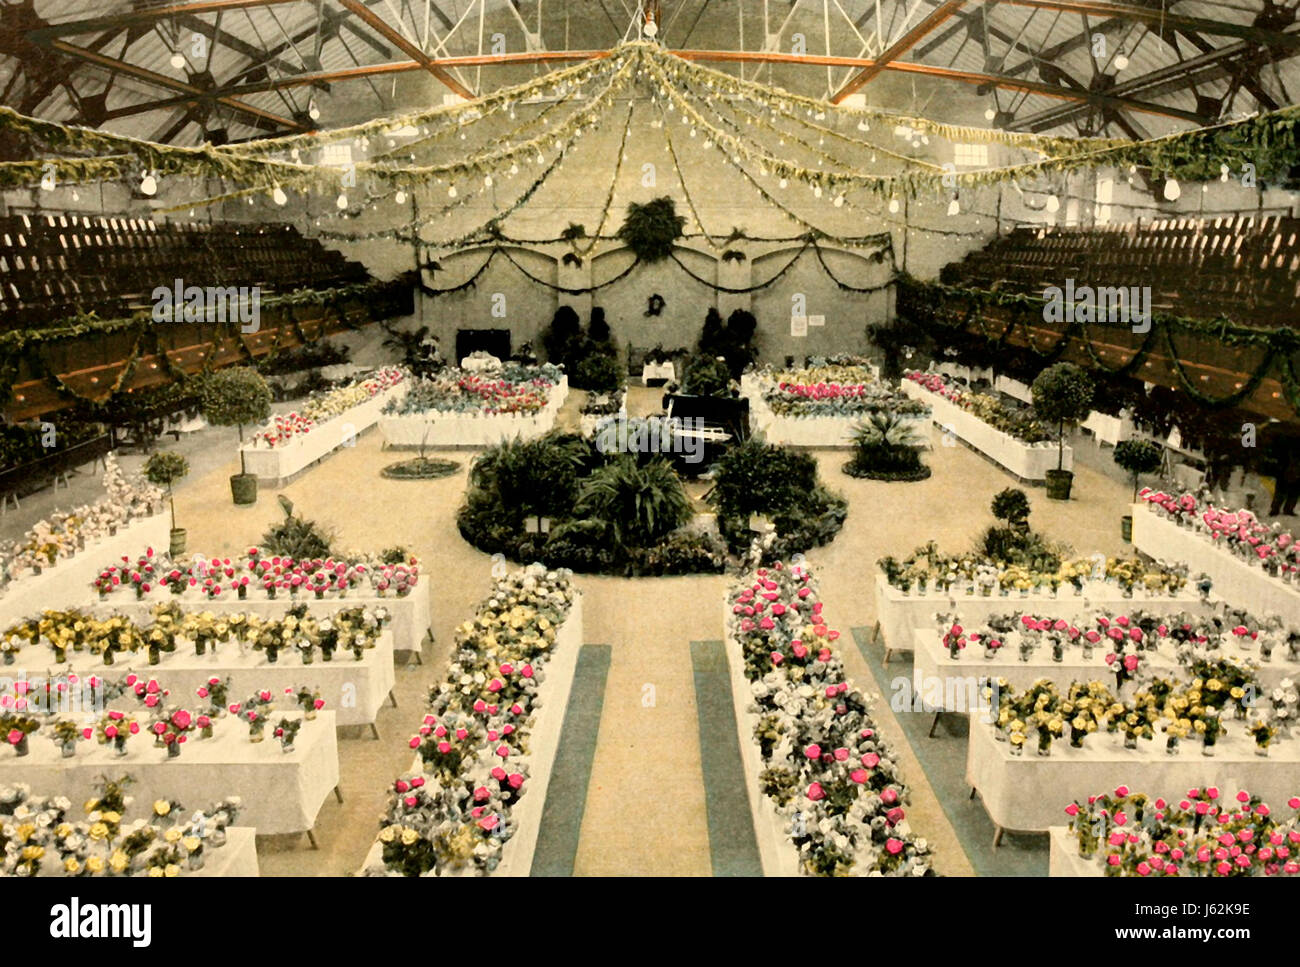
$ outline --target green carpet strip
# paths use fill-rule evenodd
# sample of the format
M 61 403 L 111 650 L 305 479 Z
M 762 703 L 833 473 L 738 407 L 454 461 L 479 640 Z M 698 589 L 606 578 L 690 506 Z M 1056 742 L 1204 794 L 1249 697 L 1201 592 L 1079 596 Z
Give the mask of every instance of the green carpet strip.
M 602 712 L 606 681 L 611 661 L 611 646 L 586 644 L 580 651 L 544 806 L 530 876 L 573 876 L 573 874 Z
M 723 644 L 719 641 L 691 642 L 691 653 L 698 719 L 702 768 L 705 790 L 712 872 L 714 876 L 762 876 L 762 868 L 748 799 L 732 698 L 730 672 Z
M 888 667 L 882 664 L 883 646 L 871 644 L 871 628 L 858 627 L 851 630 L 858 649 L 875 677 L 883 700 L 894 704 L 896 717 L 973 868 L 978 876 L 1047 876 L 1049 871 L 1049 845 L 1046 835 L 1006 833 L 998 849 L 992 847 L 994 827 L 978 797 L 970 799 L 970 789 L 965 780 L 969 722 L 966 716 L 946 713 L 941 716 L 933 738 L 928 735 L 935 713 L 915 709 L 910 701 L 898 712 L 895 696 L 902 695 L 909 701 L 912 697 L 912 664 L 905 654 L 899 659 L 896 653 Z

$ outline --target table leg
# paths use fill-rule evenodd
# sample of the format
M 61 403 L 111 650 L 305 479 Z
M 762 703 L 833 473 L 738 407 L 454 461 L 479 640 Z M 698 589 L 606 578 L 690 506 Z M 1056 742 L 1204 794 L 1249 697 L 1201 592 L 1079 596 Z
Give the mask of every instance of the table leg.
M 369 725 L 375 740 L 379 740 L 380 736 L 377 730 L 377 725 L 372 721 Z
M 942 712 L 936 711 L 928 733 L 928 738 L 934 738 L 935 731 L 939 723 Z
M 995 850 L 998 848 L 1002 840 L 1004 831 L 1002 827 L 996 825 L 992 845 Z
M 398 704 L 394 692 L 390 688 L 389 699 L 391 701 L 392 707 L 397 708 Z
M 307 836 L 313 850 L 319 850 L 319 846 L 315 836 L 314 831 L 309 829 L 307 832 Z
M 337 784 L 334 788 L 334 793 L 338 802 L 338 803 L 342 804 L 344 800 L 341 792 L 341 788 Z
M 882 664 L 886 666 L 889 665 L 891 656 L 891 649 L 886 645 L 884 653 Z
M 973 801 L 976 797 L 977 793 L 977 789 L 973 786 L 968 799 Z
M 878 619 L 872 630 L 872 644 L 878 644 L 881 640 L 881 625 Z

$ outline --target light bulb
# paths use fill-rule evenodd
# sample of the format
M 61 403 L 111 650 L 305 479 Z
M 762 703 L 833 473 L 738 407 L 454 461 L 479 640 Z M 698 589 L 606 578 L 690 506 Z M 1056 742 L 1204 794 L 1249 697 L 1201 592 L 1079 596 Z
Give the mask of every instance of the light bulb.
M 1170 177 L 1165 183 L 1163 193 L 1165 199 L 1171 201 L 1176 201 L 1181 195 L 1181 187 L 1176 179 Z
M 284 206 L 287 202 L 287 197 L 284 191 L 277 185 L 272 192 L 272 199 L 277 206 Z
M 946 213 L 950 216 L 954 216 L 960 213 L 960 205 L 958 199 L 954 197 L 950 202 Z
M 857 124 L 857 130 L 865 132 L 870 130 L 869 124 L 864 119 Z
M 1054 194 L 1048 197 L 1046 204 L 1046 208 L 1048 212 L 1055 213 L 1060 209 L 1060 199 Z
M 152 196 L 156 194 L 158 187 L 157 181 L 153 173 L 148 173 L 143 178 L 140 185 L 140 192 L 147 196 Z
M 491 187 L 493 184 L 493 179 L 490 174 L 485 177 L 484 182 L 486 187 Z
M 992 108 L 988 108 L 984 113 L 985 120 L 992 121 L 996 118 L 996 111 Z
M 519 171 L 518 163 L 512 163 L 512 164 L 509 170 L 511 175 L 517 175 Z
M 835 196 L 833 203 L 835 207 L 839 208 L 844 205 L 845 199 L 843 195 Z
M 406 193 L 402 190 L 398 190 L 395 195 L 395 203 L 400 204 L 404 204 L 407 198 Z
M 319 108 L 314 98 L 309 101 L 308 112 L 309 117 L 313 120 L 318 120 L 321 115 Z
M 187 64 L 186 60 L 182 53 L 178 50 L 172 53 L 170 60 L 170 63 L 173 68 L 177 70 L 181 70 L 185 68 Z
M 658 34 L 658 24 L 652 20 L 644 24 L 643 33 L 648 37 L 653 39 Z
M 779 188 L 784 189 L 788 187 L 788 179 L 783 177 L 779 181 Z
M 888 206 L 890 213 L 897 213 L 900 209 L 900 204 L 897 198 L 891 198 Z
M 341 210 L 348 208 L 348 199 L 345 193 L 340 193 L 336 200 L 336 207 Z
M 814 196 L 817 198 L 821 198 L 823 194 L 822 186 L 818 185 L 814 185 Z
M 1114 66 L 1117 71 L 1124 71 L 1129 65 L 1129 59 L 1123 51 L 1120 51 L 1114 59 Z
M 458 192 L 455 185 L 451 185 L 448 189 L 448 195 L 453 198 L 457 197 Z

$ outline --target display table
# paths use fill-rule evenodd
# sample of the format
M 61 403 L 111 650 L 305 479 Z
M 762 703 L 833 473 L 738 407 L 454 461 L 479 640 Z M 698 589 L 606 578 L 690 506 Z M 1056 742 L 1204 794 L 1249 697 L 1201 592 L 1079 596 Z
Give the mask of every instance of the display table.
M 744 674 L 743 654 L 739 643 L 728 632 L 724 637 L 724 646 L 729 670 L 733 708 L 750 812 L 764 876 L 799 876 L 801 872 L 798 851 L 785 832 L 786 819 L 778 810 L 773 801 L 763 794 L 759 778 L 765 766 L 760 749 L 754 738 L 758 717 L 750 708 L 753 703 L 751 687 Z M 724 627 L 729 627 L 730 607 L 724 598 Z
M 408 382 L 404 382 L 384 390 L 362 403 L 329 420 L 317 424 L 310 432 L 295 436 L 286 444 L 274 447 L 247 443 L 241 449 L 246 471 L 277 487 L 341 446 L 354 446 L 356 437 L 379 421 L 383 407 L 391 400 L 404 397 L 408 390 Z
M 189 708 L 200 702 L 195 691 L 213 677 L 230 678 L 230 701 L 238 701 L 257 690 L 270 689 L 280 696 L 285 687 L 305 686 L 319 690 L 327 709 L 335 712 L 337 726 L 369 725 L 376 738 L 380 737 L 374 725 L 379 708 L 389 699 L 395 683 L 392 632 L 386 629 L 373 648 L 365 650 L 359 662 L 350 651 L 336 652 L 331 662 L 323 662 L 317 650 L 312 663 L 304 666 L 298 653 L 282 653 L 274 665 L 266 661 L 263 653 L 245 645 L 242 655 L 238 643 L 225 643 L 201 656 L 194 655 L 192 643 L 178 642 L 176 653 L 163 653 L 159 665 L 149 665 L 146 655 L 119 656 L 111 667 L 95 656 L 72 653 L 69 665 L 59 666 L 60 670 L 118 678 L 131 671 L 147 679 L 154 678 L 174 696 L 173 700 Z M 49 654 L 48 649 L 36 648 L 33 652 Z M 24 655 L 20 655 L 18 665 L 22 667 Z
M 103 568 L 128 554 L 133 559 L 149 546 L 160 552 L 169 547 L 170 521 L 168 514 L 159 514 L 119 528 L 117 534 L 87 543 L 85 550 L 77 552 L 73 557 L 59 560 L 55 566 L 44 568 L 38 576 L 29 571 L 11 583 L 0 599 L 0 627 L 5 627 L 43 609 L 73 606 L 86 600 L 93 582 Z
M 1255 755 L 1255 743 L 1240 721 L 1226 721 L 1227 734 L 1219 737 L 1214 757 L 1203 756 L 1198 741 L 1184 741 L 1177 755 L 1166 755 L 1162 734 L 1150 741 L 1140 740 L 1138 750 L 1123 749 L 1121 736 L 1098 732 L 1088 737 L 1083 749 L 1071 749 L 1066 738 L 1053 742 L 1050 756 L 1036 755 L 1037 736 L 1031 733 L 1020 756 L 1012 756 L 1009 743 L 995 740 L 993 727 L 982 722 L 982 713 L 971 713 L 966 782 L 979 793 L 996 828 L 995 846 L 1003 829 L 1042 832 L 1061 823 L 1066 804 L 1124 785 L 1138 785 L 1151 796 L 1182 797 L 1189 788 L 1215 784 L 1231 790 L 1248 789 L 1268 803 L 1285 802 L 1296 793 L 1296 776 L 1300 763 L 1300 739 L 1275 740 L 1268 758 Z
M 527 440 L 543 436 L 554 428 L 558 413 L 568 395 L 568 384 L 566 375 L 550 391 L 546 405 L 535 414 L 491 414 L 476 412 L 431 411 L 419 414 L 397 415 L 383 415 L 378 422 L 387 448 L 483 448 L 516 438 Z
M 1015 643 L 1002 648 L 995 659 L 984 659 L 982 646 L 968 646 L 957 661 L 951 658 L 937 629 L 915 631 L 913 657 L 913 688 L 924 700 L 924 711 L 967 712 L 971 707 L 970 698 L 979 694 L 975 682 L 982 677 L 1003 677 L 1016 692 L 1029 688 L 1038 680 L 1047 679 L 1062 687 L 1074 682 L 1101 681 L 1112 684 L 1115 672 L 1103 660 L 1112 648 L 1101 643 L 1095 648 L 1091 659 L 1085 660 L 1078 644 L 1067 645 L 1062 662 L 1052 661 L 1050 645 L 1039 644 L 1028 662 L 1020 661 Z M 1173 655 L 1174 643 L 1166 641 L 1158 651 L 1142 653 L 1146 669 L 1165 678 L 1186 678 Z M 1263 687 L 1272 690 L 1285 678 L 1300 678 L 1300 663 L 1275 657 L 1273 661 L 1259 664 L 1258 676 Z M 1235 643 L 1221 652 L 1224 656 L 1259 661 L 1259 650 L 1238 648 Z M 932 687 L 935 680 L 944 684 L 942 690 Z
M 647 363 L 642 368 L 641 378 L 643 386 L 650 386 L 652 381 L 660 381 L 666 383 L 676 382 L 675 364 L 670 361 L 659 364 Z
M 232 795 L 242 797 L 240 821 L 259 835 L 310 832 L 324 799 L 333 790 L 338 796 L 339 768 L 334 712 L 326 710 L 302 726 L 292 752 L 285 753 L 270 733 L 279 717 L 300 717 L 296 711 L 272 712 L 264 742 L 250 743 L 246 723 L 227 717 L 217 723 L 213 739 L 200 739 L 192 732 L 179 757 L 172 760 L 143 733 L 129 739 L 126 756 L 117 756 L 109 746 L 90 741 L 78 743 L 76 756 L 64 759 L 54 742 L 37 733 L 30 741 L 30 754 L 20 758 L 10 752 L 0 757 L 0 783 L 24 783 L 35 789 L 55 789 L 75 802 L 92 796 L 103 777 L 130 774 L 135 780 L 129 791 L 139 802 L 148 803 L 161 798 L 172 798 L 188 804 L 214 803 Z
M 138 623 L 148 623 L 155 604 L 177 603 L 185 612 L 246 613 L 269 619 L 281 619 L 291 607 L 304 603 L 312 616 L 324 617 L 344 609 L 384 607 L 393 617 L 387 629 L 393 635 L 393 651 L 420 653 L 425 636 L 431 631 L 430 581 L 422 573 L 415 586 L 403 596 L 380 596 L 372 590 L 353 589 L 344 597 L 327 595 L 319 600 L 311 593 L 293 596 L 282 593 L 273 600 L 254 590 L 245 601 L 230 593 L 214 600 L 194 591 L 174 596 L 164 588 L 158 588 L 138 601 L 130 591 L 119 591 L 101 600 L 92 590 L 83 589 L 79 598 L 68 604 L 98 614 L 119 613 L 132 618 Z M 38 613 L 46 604 L 33 602 L 20 614 L 14 616 L 12 622 Z M 132 559 L 140 552 L 138 548 L 132 552 Z
M 902 386 L 905 394 L 931 406 L 933 422 L 956 436 L 1023 481 L 1044 481 L 1047 470 L 1058 468 L 1058 446 L 1053 443 L 1027 444 L 989 425 L 944 397 L 927 390 L 913 380 L 903 379 Z M 1064 449 L 1063 470 L 1073 470 L 1073 450 L 1067 445 Z
M 1295 585 L 1271 576 L 1259 566 L 1251 564 L 1217 545 L 1203 532 L 1180 526 L 1153 511 L 1145 504 L 1134 504 L 1132 510 L 1134 547 L 1157 560 L 1187 562 L 1193 574 L 1204 572 L 1212 579 L 1216 595 L 1262 618 L 1272 614 L 1278 615 L 1290 626 L 1300 626 L 1300 589 Z
M 1081 424 L 1082 428 L 1092 433 L 1099 442 L 1114 446 L 1137 435 L 1136 428 L 1126 411 L 1122 411 L 1121 415 L 1117 417 L 1094 411 Z
M 549 659 L 542 670 L 545 677 L 539 696 L 541 700 L 529 737 L 530 750 L 526 758 L 530 777 L 508 820 L 513 833 L 502 850 L 500 864 L 491 875 L 495 877 L 510 876 L 526 877 L 530 875 L 550 779 L 572 688 L 578 656 L 584 642 L 583 597 L 577 593 L 562 626 L 558 628 Z M 382 846 L 376 838 L 362 866 L 362 873 L 369 869 L 383 869 Z M 410 774 L 423 774 L 423 765 L 417 754 L 409 770 Z
M 209 878 L 250 877 L 255 878 L 260 875 L 255 840 L 256 831 L 251 826 L 226 827 L 226 841 L 224 845 L 210 849 L 205 846 L 203 867 L 195 872 L 183 867 L 180 876 Z M 52 878 L 65 876 L 60 865 L 47 856 L 38 875 L 42 878 Z
M 761 378 L 752 374 L 743 374 L 741 381 L 741 395 L 750 401 L 750 427 L 752 431 L 762 433 L 767 442 L 774 444 L 815 448 L 852 447 L 855 428 L 869 420 L 867 412 L 841 416 L 821 415 L 776 415 L 763 395 L 774 385 L 770 378 Z M 907 415 L 899 418 L 902 424 L 912 429 L 928 445 L 929 435 L 927 431 L 931 417 L 921 415 Z
M 1026 611 L 1067 620 L 1082 617 L 1094 609 L 1128 613 L 1136 609 L 1204 613 L 1210 608 L 1191 587 L 1185 588 L 1177 595 L 1154 595 L 1137 588 L 1127 599 L 1118 584 L 1103 581 L 1085 582 L 1082 595 L 1076 595 L 1071 587 L 1061 588 L 1055 598 L 1048 593 L 1032 593 L 1025 598 L 1017 594 L 1002 596 L 996 592 L 990 596 L 957 594 L 952 595 L 933 588 L 923 595 L 913 591 L 905 595 L 887 582 L 882 573 L 875 574 L 876 640 L 884 639 L 886 664 L 894 652 L 905 651 L 913 647 L 915 631 L 933 631 L 937 612 L 957 614 L 965 625 L 976 626 L 994 615 Z
M 1049 877 L 1103 877 L 1103 872 L 1099 864 L 1093 859 L 1085 859 L 1079 854 L 1077 840 L 1067 826 L 1052 826 L 1049 830 L 1050 857 L 1049 862 Z
M 1030 386 L 1018 380 L 1005 376 L 996 376 L 993 385 L 995 390 L 1027 404 L 1032 404 L 1032 390 Z

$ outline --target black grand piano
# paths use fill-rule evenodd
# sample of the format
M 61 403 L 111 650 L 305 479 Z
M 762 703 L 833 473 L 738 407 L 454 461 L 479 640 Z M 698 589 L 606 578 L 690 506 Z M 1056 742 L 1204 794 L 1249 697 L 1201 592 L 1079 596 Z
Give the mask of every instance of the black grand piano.
M 675 436 L 702 441 L 703 459 L 691 462 L 683 458 L 692 455 L 687 453 L 674 453 L 673 458 L 677 471 L 686 476 L 697 476 L 707 470 L 731 444 L 745 440 L 749 435 L 749 400 L 739 399 L 671 394 L 665 398 L 666 415 L 669 419 L 682 422 L 674 429 Z

